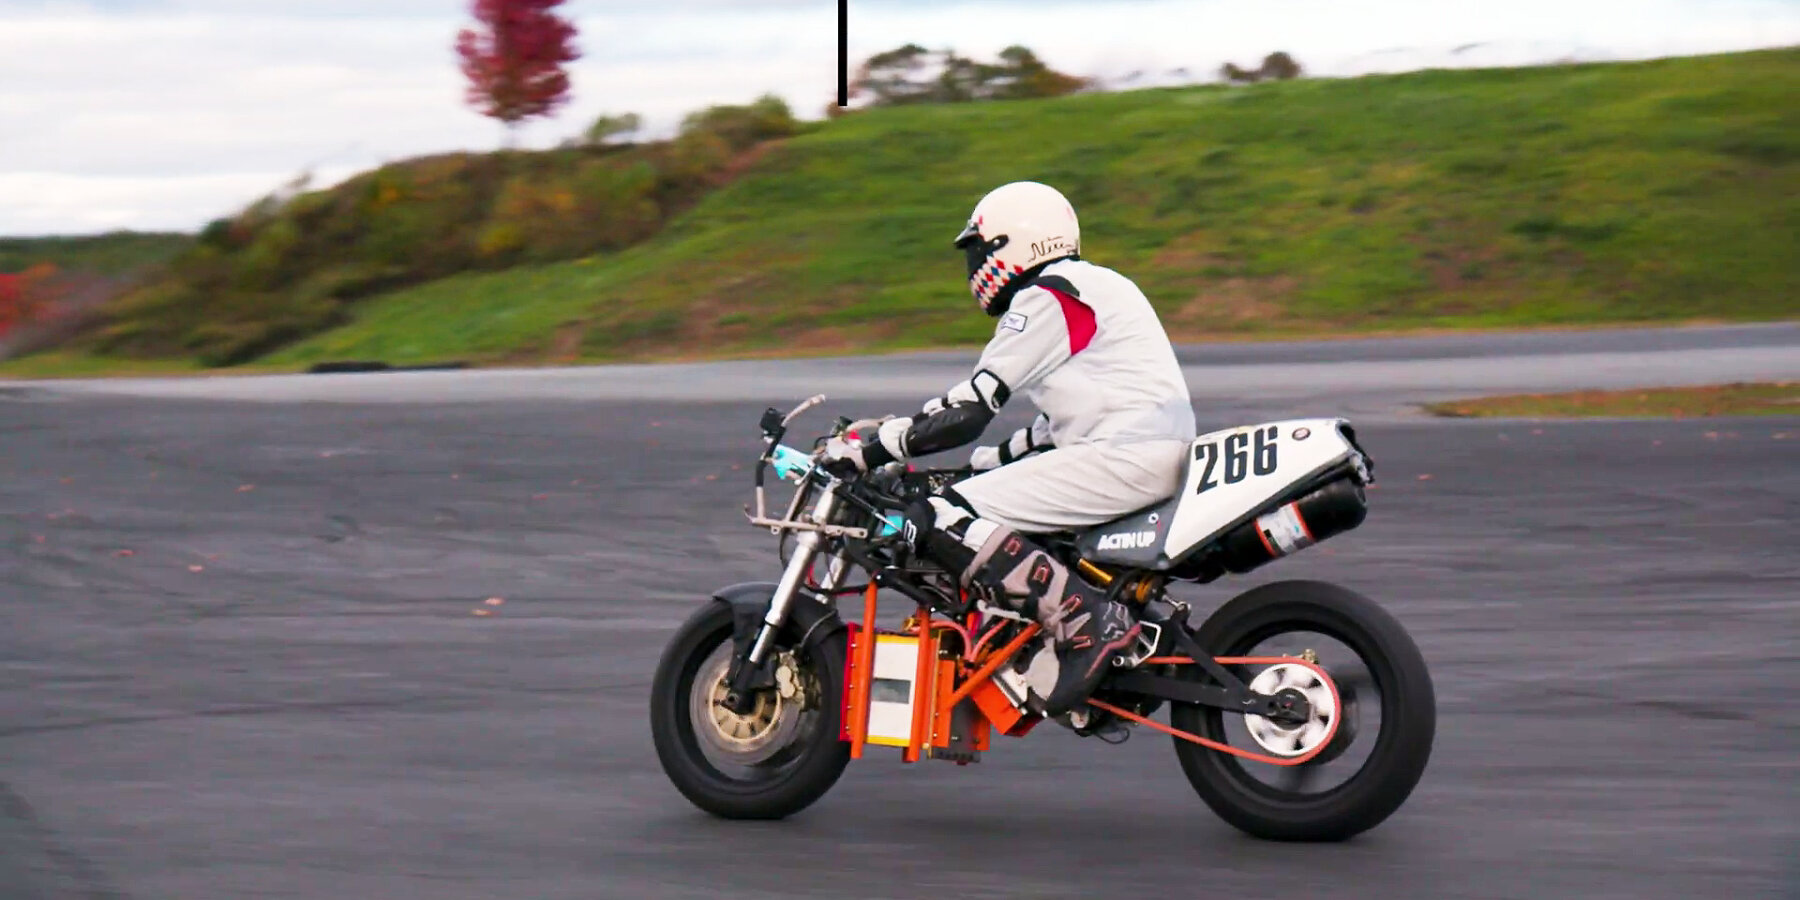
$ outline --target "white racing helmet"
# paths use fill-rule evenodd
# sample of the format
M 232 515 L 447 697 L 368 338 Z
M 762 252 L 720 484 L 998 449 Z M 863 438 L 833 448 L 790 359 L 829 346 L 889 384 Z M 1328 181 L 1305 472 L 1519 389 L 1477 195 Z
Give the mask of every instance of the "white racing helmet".
M 1079 254 L 1079 223 L 1071 204 L 1058 190 L 1038 182 L 1018 181 L 996 188 L 981 199 L 954 245 L 965 251 L 970 289 L 986 313 L 998 317 L 1005 312 L 1014 293 L 1042 267 L 1057 260 L 1075 257 Z

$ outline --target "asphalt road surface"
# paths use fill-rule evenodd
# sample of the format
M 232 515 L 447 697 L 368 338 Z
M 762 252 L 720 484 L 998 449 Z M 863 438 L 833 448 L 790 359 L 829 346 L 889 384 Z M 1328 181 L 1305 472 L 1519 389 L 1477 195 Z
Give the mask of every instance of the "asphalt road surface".
M 979 766 L 903 765 L 883 751 L 855 763 L 822 802 L 786 823 L 725 823 L 696 812 L 668 785 L 653 756 L 645 711 L 650 671 L 669 632 L 714 586 L 776 574 L 769 536 L 741 524 L 757 412 L 818 389 L 861 399 L 832 413 L 901 412 L 924 396 L 913 383 L 967 363 L 954 355 L 794 365 L 828 384 L 753 380 L 777 365 L 542 372 L 0 385 L 0 898 L 579 898 L 1010 897 L 1727 898 L 1800 896 L 1800 552 L 1800 419 L 1558 423 L 1428 420 L 1406 409 L 1438 394 L 1556 383 L 1577 387 L 1659 371 L 1661 381 L 1800 376 L 1800 331 L 1789 328 L 1547 338 L 1333 345 L 1334 360 L 1298 360 L 1298 349 L 1187 348 L 1204 426 L 1360 407 L 1378 479 L 1366 525 L 1249 577 L 1184 592 L 1203 611 L 1250 585 L 1287 577 L 1327 577 L 1380 599 L 1416 637 L 1433 668 L 1441 714 L 1433 761 L 1411 801 L 1384 826 L 1342 846 L 1274 845 L 1243 837 L 1213 817 L 1183 781 L 1166 738 L 1146 732 L 1115 748 L 1049 727 L 997 746 Z M 677 398 L 711 376 L 724 403 Z M 1302 363 L 1324 382 L 1262 378 Z
M 1768 325 L 1453 336 L 1423 339 L 1376 339 L 1183 346 L 1178 351 L 1197 406 L 1211 413 L 1230 416 L 1328 410 L 1367 421 L 1416 419 L 1414 404 L 1482 393 L 1701 384 L 1779 377 L 1800 378 L 1800 322 Z M 258 402 L 409 403 L 615 399 L 675 402 L 782 403 L 823 391 L 842 402 L 932 397 L 968 375 L 973 352 L 959 351 L 853 358 L 497 370 L 479 372 L 410 371 L 360 375 L 297 375 L 57 382 L 57 391 L 164 398 L 245 400 Z M 0 381 L 0 390 L 29 395 L 33 387 Z

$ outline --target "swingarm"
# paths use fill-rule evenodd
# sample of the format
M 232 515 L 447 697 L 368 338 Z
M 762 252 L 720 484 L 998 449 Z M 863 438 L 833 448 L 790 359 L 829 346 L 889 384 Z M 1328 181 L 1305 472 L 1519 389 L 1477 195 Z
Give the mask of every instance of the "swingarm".
M 1179 703 L 1186 703 L 1216 708 L 1229 712 L 1261 716 L 1279 721 L 1294 715 L 1291 703 L 1274 696 L 1258 693 L 1243 687 L 1207 684 L 1141 671 L 1128 671 L 1112 676 L 1104 685 L 1109 692 L 1122 692 Z M 1209 659 L 1207 663 L 1218 664 Z
M 1275 717 L 1275 697 L 1254 692 L 1238 677 L 1198 645 L 1186 628 L 1173 618 L 1147 622 L 1159 626 L 1159 636 L 1168 635 L 1179 655 L 1160 657 L 1153 656 L 1140 663 L 1175 662 L 1198 665 L 1215 683 L 1203 686 L 1192 681 L 1161 676 L 1137 670 L 1121 673 L 1108 680 L 1108 684 L 1118 689 L 1175 702 L 1192 703 L 1237 712 Z

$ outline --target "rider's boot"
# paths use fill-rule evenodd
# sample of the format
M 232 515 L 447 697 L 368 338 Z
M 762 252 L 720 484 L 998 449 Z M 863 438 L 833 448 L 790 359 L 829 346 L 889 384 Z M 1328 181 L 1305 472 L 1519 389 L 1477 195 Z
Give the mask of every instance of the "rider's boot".
M 935 528 L 920 529 L 915 546 L 932 561 L 959 575 L 961 584 L 995 605 L 1036 619 L 1050 636 L 1058 658 L 1058 679 L 1045 704 L 1045 714 L 1054 719 L 1082 705 L 1097 687 L 1114 660 L 1134 645 L 1142 629 L 1124 605 L 1104 600 L 1038 544 L 1012 530 L 974 516 L 942 499 L 930 498 Z

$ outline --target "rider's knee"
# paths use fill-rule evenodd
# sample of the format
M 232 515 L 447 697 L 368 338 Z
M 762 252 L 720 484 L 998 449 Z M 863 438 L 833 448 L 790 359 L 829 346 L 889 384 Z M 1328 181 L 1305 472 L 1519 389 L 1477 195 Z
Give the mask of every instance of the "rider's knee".
M 937 529 L 936 509 L 931 503 L 929 498 L 921 498 L 911 503 L 903 512 L 902 536 L 906 543 L 916 550 L 920 548 L 922 538 Z

